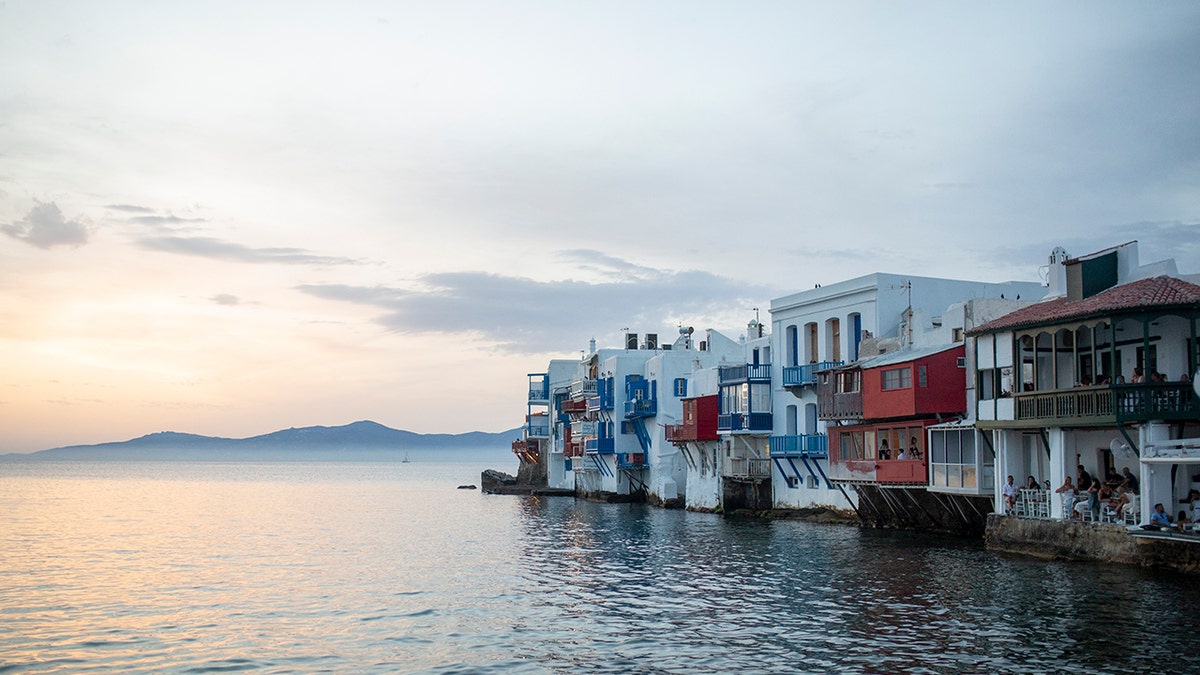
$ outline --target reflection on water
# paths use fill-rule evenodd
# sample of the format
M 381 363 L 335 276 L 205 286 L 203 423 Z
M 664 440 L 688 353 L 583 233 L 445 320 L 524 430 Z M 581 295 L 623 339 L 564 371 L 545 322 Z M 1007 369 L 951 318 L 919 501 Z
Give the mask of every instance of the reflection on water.
M 1052 563 L 989 553 L 975 542 L 921 535 L 789 522 L 740 521 L 641 506 L 482 495 L 453 487 L 478 480 L 479 465 L 369 464 L 30 463 L 0 466 L 0 672 L 75 672 L 86 669 L 128 672 L 398 672 L 946 672 L 1200 672 L 1195 635 L 1200 596 L 1193 578 L 1116 566 Z

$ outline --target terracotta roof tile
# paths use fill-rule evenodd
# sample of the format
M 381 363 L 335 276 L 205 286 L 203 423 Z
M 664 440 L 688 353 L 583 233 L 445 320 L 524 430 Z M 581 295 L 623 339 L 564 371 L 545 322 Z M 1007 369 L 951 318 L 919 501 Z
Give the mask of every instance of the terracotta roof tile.
M 1071 320 L 1125 313 L 1133 310 L 1157 307 L 1175 307 L 1191 305 L 1200 311 L 1200 286 L 1170 276 L 1158 276 L 1113 287 L 1093 296 L 1072 302 L 1063 297 L 1043 301 L 1015 311 L 973 329 L 968 334 L 976 334 L 1056 323 Z

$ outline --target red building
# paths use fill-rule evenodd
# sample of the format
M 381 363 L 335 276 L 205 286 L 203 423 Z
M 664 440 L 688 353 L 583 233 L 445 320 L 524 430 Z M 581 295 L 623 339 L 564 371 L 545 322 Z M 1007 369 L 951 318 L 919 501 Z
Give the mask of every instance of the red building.
M 829 478 L 835 482 L 924 486 L 927 482 L 926 427 L 964 414 L 966 410 L 964 348 L 962 344 L 893 352 L 823 373 L 819 385 L 819 417 L 839 423 L 828 428 L 830 465 Z
M 701 397 L 682 399 L 683 423 L 675 425 L 667 425 L 664 430 L 666 440 L 677 444 L 690 441 L 715 441 L 719 439 L 717 428 L 719 410 L 718 395 L 712 395 Z

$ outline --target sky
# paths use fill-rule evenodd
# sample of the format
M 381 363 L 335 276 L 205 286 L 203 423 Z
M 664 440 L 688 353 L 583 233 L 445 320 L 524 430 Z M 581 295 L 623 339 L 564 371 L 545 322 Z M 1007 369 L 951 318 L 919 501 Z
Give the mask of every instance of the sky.
M 363 419 L 422 433 L 500 432 L 524 421 L 527 378 L 554 358 L 577 358 L 593 336 L 601 346 L 619 346 L 624 329 L 673 336 L 680 325 L 717 329 L 736 339 L 773 297 L 878 271 L 988 281 L 1035 281 L 1053 246 L 1078 255 L 1137 239 L 1143 263 L 1173 256 L 1183 273 L 1200 271 L 1200 3 L 1188 2 L 471 2 L 76 2 L 0 1 L 0 452 L 27 452 L 71 444 L 116 441 L 164 430 L 240 438 L 294 426 L 337 425 Z

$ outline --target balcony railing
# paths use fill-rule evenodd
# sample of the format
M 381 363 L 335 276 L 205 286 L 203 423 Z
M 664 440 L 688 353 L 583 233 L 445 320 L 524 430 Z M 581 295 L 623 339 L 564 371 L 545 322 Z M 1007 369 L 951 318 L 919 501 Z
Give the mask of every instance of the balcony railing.
M 578 380 L 572 382 L 569 388 L 569 397 L 576 400 L 581 400 L 591 396 L 596 396 L 598 389 L 597 380 L 590 379 Z
M 626 401 L 625 406 L 625 414 L 626 418 L 654 417 L 657 413 L 657 400 L 652 398 L 650 399 L 635 399 Z
M 840 393 L 828 391 L 822 391 L 819 400 L 818 415 L 819 419 L 858 419 L 863 417 L 862 392 L 850 392 Z
M 784 387 L 803 386 L 809 386 L 816 385 L 818 381 L 817 372 L 844 365 L 844 361 L 825 361 L 798 366 L 783 367 L 782 382 Z
M 688 441 L 694 441 L 717 440 L 719 438 L 709 425 L 708 430 L 702 432 L 696 424 L 677 424 L 673 425 L 664 425 L 664 437 L 667 442 L 676 441 L 681 442 Z
M 727 384 L 749 381 L 770 381 L 770 364 L 743 364 L 732 366 L 723 366 L 719 368 L 719 384 Z
M 1200 403 L 1190 382 L 1130 384 L 1113 386 L 1113 408 L 1118 422 L 1194 420 L 1200 417 Z
M 573 400 L 569 399 L 562 402 L 559 408 L 560 412 L 564 414 L 584 414 L 587 410 L 587 403 L 583 400 Z
M 769 432 L 772 428 L 772 413 L 738 413 L 734 414 L 724 414 L 718 415 L 718 431 L 736 432 L 740 431 L 751 432 Z
M 1097 387 L 1082 387 L 1040 392 L 1024 392 L 1013 395 L 1016 421 L 1034 422 L 1056 420 L 1073 420 L 1100 425 L 1131 422 L 1190 420 L 1200 418 L 1200 404 L 1190 383 L 1149 383 L 1145 384 L 1125 384 Z
M 771 436 L 769 440 L 769 449 L 771 457 L 797 457 L 824 458 L 828 456 L 828 440 L 826 434 L 804 434 L 802 435 L 791 435 Z
M 585 440 L 584 446 L 585 453 L 592 454 L 613 454 L 615 450 L 614 438 L 590 438 Z
M 646 466 L 645 461 L 645 455 L 642 453 L 619 453 L 617 456 L 617 466 L 622 469 L 643 468 Z
M 729 465 L 728 477 L 732 478 L 753 479 L 766 479 L 771 477 L 771 460 L 768 458 L 730 458 Z
M 548 422 L 530 422 L 526 428 L 526 436 L 529 438 L 548 438 L 550 435 L 550 426 Z

